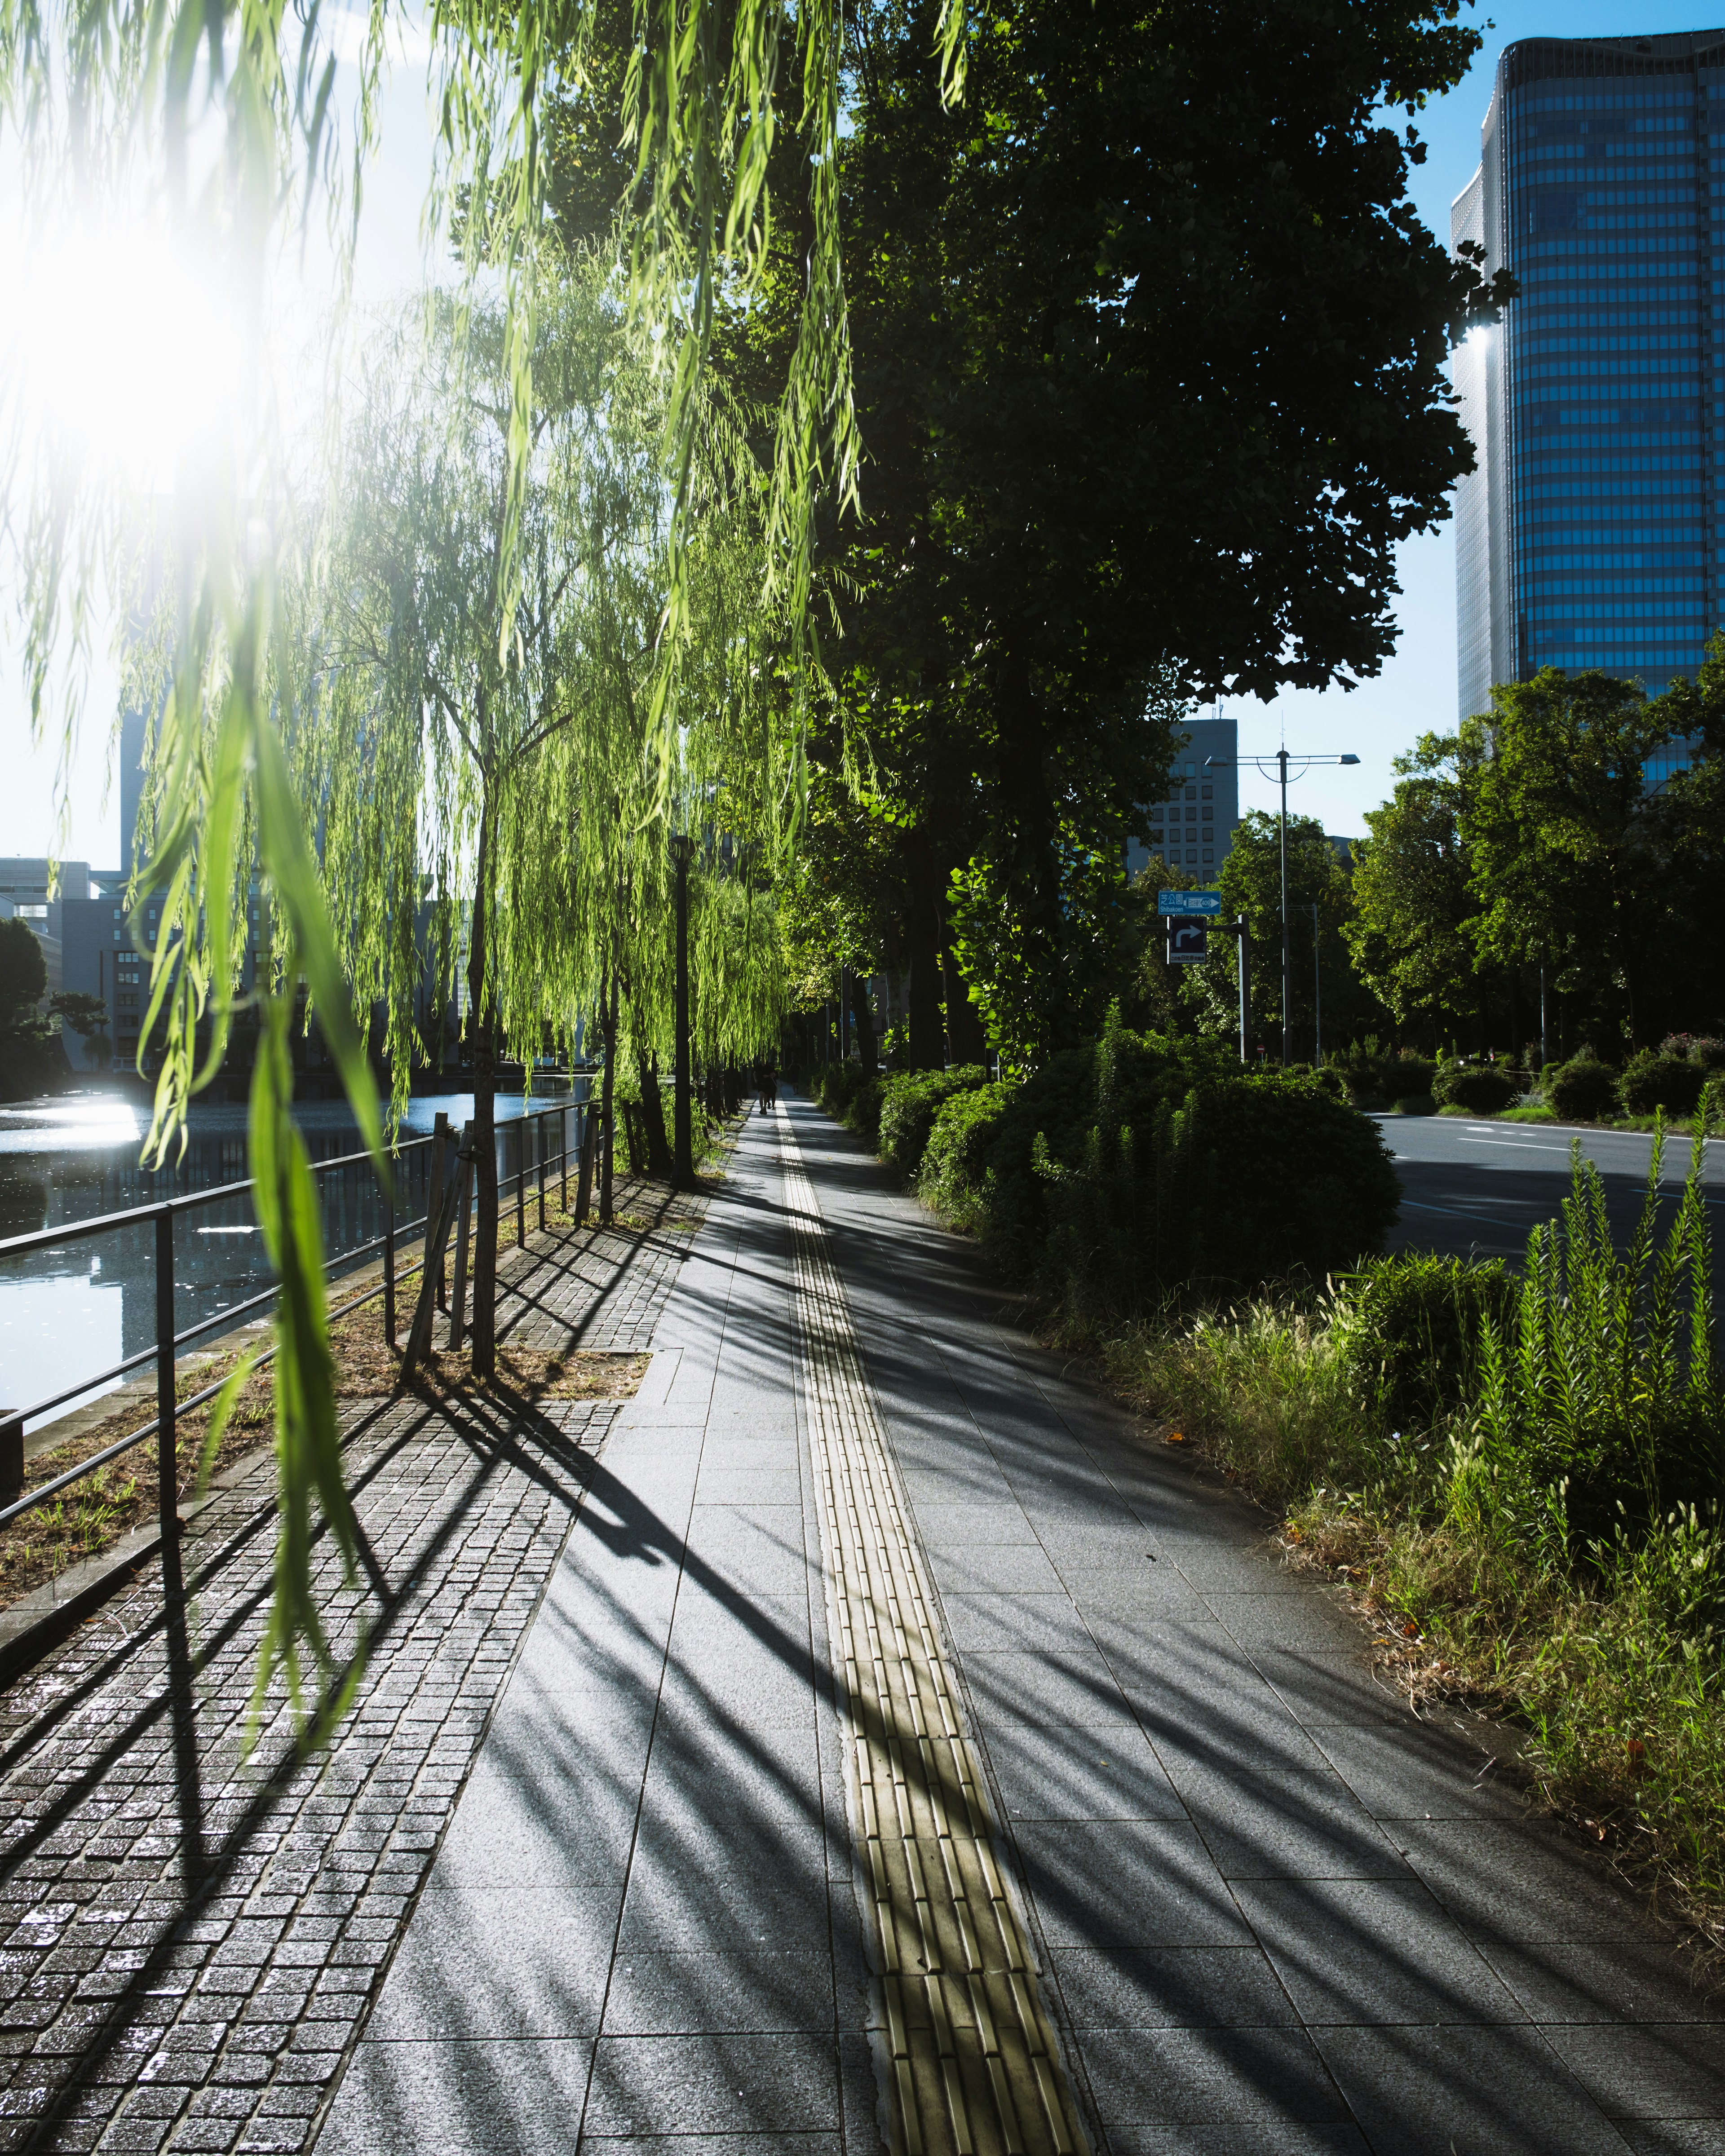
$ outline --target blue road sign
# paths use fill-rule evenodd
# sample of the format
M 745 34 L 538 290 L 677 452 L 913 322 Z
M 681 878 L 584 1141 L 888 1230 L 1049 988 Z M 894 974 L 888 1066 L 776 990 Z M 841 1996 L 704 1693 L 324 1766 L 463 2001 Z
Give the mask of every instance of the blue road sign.
M 1165 917 L 1191 916 L 1219 916 L 1223 910 L 1220 892 L 1211 891 L 1179 891 L 1161 890 L 1158 895 L 1159 913 Z
M 1168 926 L 1168 957 L 1171 963 L 1200 963 L 1207 957 L 1207 930 L 1204 920 L 1201 917 L 1171 918 Z

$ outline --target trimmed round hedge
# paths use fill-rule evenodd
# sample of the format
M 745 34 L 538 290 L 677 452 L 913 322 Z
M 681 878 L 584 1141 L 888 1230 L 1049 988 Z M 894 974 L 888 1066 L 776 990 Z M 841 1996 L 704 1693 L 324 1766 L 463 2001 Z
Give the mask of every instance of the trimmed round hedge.
M 1516 1103 L 1520 1090 L 1514 1081 L 1492 1066 L 1450 1064 L 1439 1070 L 1432 1084 L 1432 1094 L 1440 1105 L 1457 1106 L 1475 1115 L 1495 1114 Z
M 1615 1111 L 1619 1105 L 1619 1074 L 1613 1067 L 1589 1057 L 1577 1057 L 1548 1075 L 1544 1088 L 1548 1103 L 1560 1119 L 1566 1121 L 1596 1121 Z
M 1643 1050 L 1632 1058 L 1625 1068 L 1618 1089 L 1622 1105 L 1630 1114 L 1645 1116 L 1662 1110 L 1666 1115 L 1689 1116 L 1696 1111 L 1710 1073 L 1704 1065 L 1678 1055 Z

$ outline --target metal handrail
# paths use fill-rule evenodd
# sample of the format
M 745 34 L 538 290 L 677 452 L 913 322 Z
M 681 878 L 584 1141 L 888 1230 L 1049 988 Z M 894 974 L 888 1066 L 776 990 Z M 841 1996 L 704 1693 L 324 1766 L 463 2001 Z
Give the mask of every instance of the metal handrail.
M 145 1205 L 0 1242 L 2 1257 L 151 1220 L 156 1228 L 157 1337 L 153 1345 L 29 1408 L 0 1410 L 0 1442 L 11 1449 L 16 1472 L 22 1481 L 24 1422 L 152 1359 L 157 1366 L 157 1413 L 151 1422 L 0 1508 L 0 1526 L 41 1504 L 154 1434 L 158 1437 L 159 1505 L 164 1532 L 170 1532 L 177 1518 L 177 1457 L 175 1428 L 177 1414 L 215 1397 L 226 1377 L 178 1402 L 175 1378 L 176 1355 L 182 1346 L 218 1328 L 230 1329 L 237 1319 L 276 1298 L 279 1284 L 180 1331 L 173 1327 L 173 1221 L 177 1214 L 250 1191 L 255 1182 L 249 1180 Z M 328 1260 L 326 1269 L 332 1279 L 381 1248 L 384 1254 L 383 1277 L 378 1284 L 329 1314 L 331 1322 L 381 1296 L 385 1301 L 385 1332 L 394 1340 L 396 1286 L 424 1268 L 429 1252 L 396 1271 L 396 1238 L 431 1227 L 430 1214 L 397 1225 L 391 1193 L 385 1189 L 386 1226 L 382 1235 Z M 593 1103 L 569 1099 L 507 1121 L 522 1126 L 515 1175 L 500 1178 L 500 1199 L 511 1180 L 516 1183 L 517 1237 L 525 1243 L 525 1195 L 527 1169 L 525 1125 L 534 1122 L 542 1228 L 544 1224 L 545 1180 L 555 1164 L 562 1171 L 566 1201 L 569 1148 L 567 1140 L 554 1158 L 543 1145 L 543 1126 L 548 1116 L 591 1112 Z M 393 1158 L 454 1138 L 446 1124 L 441 1131 L 390 1149 Z M 372 1161 L 367 1151 L 311 1163 L 314 1174 Z M 259 1368 L 275 1358 L 273 1345 L 255 1358 Z
M 160 1418 L 152 1418 L 148 1423 L 0 1509 L 0 1527 L 38 1507 L 157 1432 Z M 185 1412 L 213 1399 L 229 1379 L 226 1373 L 221 1378 L 176 1404 L 176 1413 Z M 385 1293 L 387 1283 L 382 1282 L 327 1315 L 331 1323 Z M 261 1350 L 254 1359 L 254 1368 L 261 1368 L 275 1358 L 278 1348 L 273 1344 Z M 398 1284 L 423 1268 L 424 1258 L 415 1258 L 394 1278 Z
M 245 1194 L 255 1188 L 255 1178 L 174 1197 L 149 1201 L 139 1206 L 0 1240 L 0 1259 L 48 1248 L 141 1222 L 194 1209 Z M 370 1152 L 364 1150 L 310 1164 L 314 1176 L 373 1160 Z M 390 1147 L 388 1156 L 393 1160 L 434 1144 L 436 1137 L 431 1135 Z
M 59 1393 L 19 1409 L 6 1409 L 6 1419 L 19 1415 L 28 1421 L 90 1391 L 95 1386 L 156 1359 L 159 1349 L 155 1342 L 99 1373 L 85 1377 Z M 224 1306 L 211 1316 L 176 1332 L 172 1343 L 177 1352 L 211 1331 L 228 1327 L 246 1313 L 273 1301 L 280 1291 L 273 1286 L 239 1303 Z M 408 1235 L 426 1225 L 425 1215 L 399 1224 L 379 1236 L 341 1252 L 326 1262 L 331 1276 L 383 1247 L 392 1235 Z

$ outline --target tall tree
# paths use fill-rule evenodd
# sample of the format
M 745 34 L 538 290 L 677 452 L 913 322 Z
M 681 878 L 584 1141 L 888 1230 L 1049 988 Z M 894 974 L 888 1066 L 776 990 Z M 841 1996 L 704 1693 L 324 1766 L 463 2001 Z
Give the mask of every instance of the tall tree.
M 1531 681 L 1495 687 L 1491 715 L 1463 724 L 1459 750 L 1468 774 L 1461 829 L 1476 906 L 1468 927 L 1481 954 L 1501 962 L 1545 965 L 1558 988 L 1592 1011 L 1606 1036 L 1594 1045 L 1640 1045 L 1656 1034 L 1664 1016 L 1660 983 L 1678 877 L 1665 812 L 1647 789 L 1645 770 L 1651 756 L 1681 737 L 1684 700 L 1650 699 L 1640 685 L 1594 673 L 1568 676 L 1547 668 Z
M 933 14 L 913 1 L 861 8 L 853 21 L 854 127 L 843 146 L 851 329 L 865 463 L 860 526 L 835 536 L 834 603 L 845 632 L 838 678 L 853 735 L 869 746 L 868 792 L 957 882 L 967 959 L 1011 1039 L 1043 1049 L 1085 1026 L 1087 939 L 1077 859 L 1117 858 L 1137 803 L 1154 798 L 1188 697 L 1354 680 L 1375 672 L 1392 646 L 1396 543 L 1438 521 L 1471 452 L 1448 401 L 1443 370 L 1451 341 L 1493 295 L 1424 230 L 1405 196 L 1417 143 L 1383 124 L 1385 104 L 1416 107 L 1456 80 L 1478 45 L 1450 4 L 1157 5 L 1117 0 L 1077 9 L 1008 2 L 975 28 L 962 110 L 945 108 L 924 64 Z M 738 311 L 721 361 L 766 399 L 783 375 L 800 279 L 799 233 L 780 242 L 767 304 Z
M 624 321 L 604 257 L 550 254 L 537 305 L 531 455 L 513 507 L 506 324 L 493 315 L 459 326 L 448 309 L 428 348 L 413 323 L 397 326 L 367 358 L 344 429 L 297 648 L 311 675 L 294 703 L 289 746 L 304 799 L 316 812 L 347 973 L 362 993 L 384 1000 L 394 1085 L 404 1095 L 413 1058 L 419 983 L 412 927 L 424 892 L 434 894 L 433 947 L 449 966 L 465 943 L 477 1196 L 472 1357 L 479 1375 L 495 1368 L 495 1064 L 501 1039 L 522 1055 L 603 1038 L 609 1070 L 627 1043 L 651 1064 L 670 1044 L 670 856 L 660 802 L 700 821 L 696 898 L 698 1004 L 711 1037 L 772 1038 L 777 1029 L 774 937 L 744 933 L 712 892 L 734 872 L 739 837 L 770 858 L 784 725 L 760 622 L 761 490 L 747 453 L 698 464 L 706 513 L 685 545 L 685 603 L 672 665 L 703 716 L 666 744 L 650 722 L 654 685 L 667 671 L 661 646 L 668 512 L 657 453 L 664 397 Z M 502 565 L 513 550 L 513 606 Z
M 1476 908 L 1461 828 L 1466 791 L 1455 737 L 1425 735 L 1412 752 L 1394 760 L 1398 781 L 1389 802 L 1365 816 L 1369 836 L 1355 849 L 1353 892 L 1358 916 L 1343 931 L 1361 977 L 1405 1029 L 1420 1028 L 1436 1050 L 1449 1030 L 1477 1008 L 1479 951 L 1466 927 Z

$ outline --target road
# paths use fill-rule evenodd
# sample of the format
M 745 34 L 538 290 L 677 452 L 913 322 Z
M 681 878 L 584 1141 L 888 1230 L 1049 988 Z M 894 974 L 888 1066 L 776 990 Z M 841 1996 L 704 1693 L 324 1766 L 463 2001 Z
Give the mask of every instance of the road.
M 1626 1239 L 1639 1215 L 1649 1170 L 1651 1137 L 1641 1133 L 1575 1130 L 1538 1124 L 1471 1123 L 1451 1117 L 1378 1116 L 1405 1192 L 1399 1220 L 1388 1239 L 1391 1250 L 1426 1248 L 1448 1254 L 1514 1257 L 1524 1253 L 1529 1229 L 1555 1214 L 1570 1184 L 1570 1145 L 1579 1137 L 1584 1156 L 1597 1164 L 1605 1186 L 1609 1216 L 1620 1240 Z M 1666 1142 L 1661 1179 L 1661 1219 L 1670 1219 L 1689 1167 L 1690 1141 L 1673 1137 Z M 1708 1142 L 1704 1173 L 1716 1231 L 1725 1226 L 1725 1139 Z

